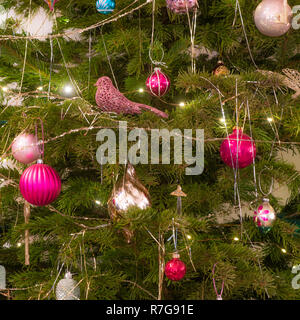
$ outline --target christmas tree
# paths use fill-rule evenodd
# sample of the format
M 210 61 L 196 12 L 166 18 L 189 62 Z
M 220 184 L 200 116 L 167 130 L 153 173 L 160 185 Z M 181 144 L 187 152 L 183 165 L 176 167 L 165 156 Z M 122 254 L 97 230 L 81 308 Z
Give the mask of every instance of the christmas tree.
M 1 132 L 0 192 L 1 200 L 0 231 L 0 299 L 27 300 L 70 299 L 79 300 L 162 300 L 199 300 L 300 299 L 300 290 L 292 284 L 300 261 L 299 214 L 299 194 L 300 176 L 295 165 L 283 159 L 282 155 L 294 153 L 299 163 L 300 129 L 300 39 L 296 11 L 290 12 L 298 1 L 269 0 L 260 1 L 230 0 L 177 1 L 151 0 L 81 1 L 3 0 L 1 4 L 0 54 Z M 269 20 L 271 35 L 261 28 L 263 13 L 254 10 L 267 2 L 274 8 L 278 5 L 281 9 L 275 28 Z M 276 193 L 282 187 L 288 188 L 288 196 Z

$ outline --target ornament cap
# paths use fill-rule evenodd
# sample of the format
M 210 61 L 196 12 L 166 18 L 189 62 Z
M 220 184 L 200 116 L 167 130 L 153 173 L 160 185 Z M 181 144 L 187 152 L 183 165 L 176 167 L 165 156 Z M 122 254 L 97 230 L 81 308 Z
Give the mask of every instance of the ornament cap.
M 236 127 L 233 127 L 233 131 L 239 130 L 243 131 L 244 130 L 240 127 L 238 126 L 234 126 Z
M 179 184 L 177 188 L 177 189 L 171 193 L 171 195 L 179 197 L 185 197 L 187 196 L 182 190 L 181 186 Z
M 265 202 L 269 203 L 269 199 L 267 198 L 263 198 L 263 202 Z
M 180 259 L 180 254 L 179 256 L 178 252 L 176 252 L 172 254 L 172 258 L 175 259 Z
M 37 164 L 43 164 L 43 160 L 42 159 L 38 159 L 37 162 Z
M 63 278 L 68 279 L 72 279 L 72 275 L 71 272 L 68 271 L 65 275 L 65 277 Z

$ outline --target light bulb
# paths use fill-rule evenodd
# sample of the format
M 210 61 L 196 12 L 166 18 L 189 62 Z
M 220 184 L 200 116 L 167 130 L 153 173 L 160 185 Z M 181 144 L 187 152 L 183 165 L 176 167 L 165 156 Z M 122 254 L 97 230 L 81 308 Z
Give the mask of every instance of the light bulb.
M 38 91 L 42 91 L 43 89 L 42 85 L 41 87 L 40 85 L 37 89 Z
M 287 253 L 286 249 L 282 248 L 281 250 L 283 253 Z
M 239 238 L 238 237 L 234 237 L 234 241 L 239 241 Z
M 226 119 L 224 118 L 220 118 L 219 121 L 223 123 L 227 122 L 226 121 Z
M 180 107 L 184 107 L 185 105 L 184 101 L 183 103 L 182 101 L 179 105 Z
M 97 205 L 101 205 L 101 201 L 97 200 L 95 200 L 95 202 Z
M 272 122 L 273 120 L 273 118 L 268 117 L 267 120 L 268 122 Z
M 5 92 L 9 91 L 8 90 L 8 88 L 6 87 L 4 87 L 1 89 Z
M 141 93 L 145 92 L 144 91 L 143 87 L 142 89 L 141 87 L 138 91 Z
M 188 240 L 191 240 L 192 238 L 192 236 L 190 235 L 188 235 L 186 236 Z
M 63 90 L 64 90 L 64 93 L 67 94 L 71 94 L 73 91 L 73 87 L 70 85 L 66 85 Z

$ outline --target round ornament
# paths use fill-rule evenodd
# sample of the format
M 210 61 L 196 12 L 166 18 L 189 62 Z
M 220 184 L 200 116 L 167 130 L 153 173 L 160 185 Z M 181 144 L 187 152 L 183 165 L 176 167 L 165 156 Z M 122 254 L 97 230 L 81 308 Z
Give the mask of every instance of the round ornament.
M 170 87 L 170 81 L 168 77 L 162 72 L 160 68 L 155 68 L 154 71 L 151 76 L 149 76 L 146 82 L 146 85 L 151 94 L 158 97 L 161 97 L 166 94 Z
M 270 205 L 269 200 L 270 199 L 264 198 L 262 203 L 254 213 L 254 221 L 258 228 L 264 233 L 269 232 L 274 223 L 276 219 L 276 214 L 274 208 Z
M 60 0 L 44 0 L 48 5 L 50 10 L 53 11 L 54 9 L 54 7 L 55 3 L 59 1 Z
M 165 270 L 165 274 L 167 278 L 173 281 L 178 281 L 182 279 L 185 276 L 186 272 L 186 267 L 184 263 L 180 260 L 180 256 L 178 253 L 174 253 L 173 255 L 173 259 L 166 263 Z
M 190 10 L 195 9 L 198 7 L 198 1 L 196 0 L 166 0 L 166 2 L 167 8 L 177 14 L 183 14 Z
M 116 5 L 115 0 L 97 0 L 96 4 L 96 8 L 98 12 L 104 14 L 108 14 L 112 13 L 115 8 Z
M 136 175 L 134 167 L 128 162 L 125 177 L 118 180 L 114 189 L 108 201 L 108 208 L 110 216 L 113 221 L 118 221 L 122 216 L 126 215 L 126 212 L 131 208 L 136 207 L 143 210 L 151 207 L 150 195 L 148 191 L 145 187 L 140 181 Z M 130 243 L 133 233 L 128 227 L 124 227 L 123 232 L 128 243 Z
M 263 0 L 257 7 L 254 13 L 254 19 L 256 26 L 261 33 L 267 36 L 273 37 L 277 37 L 281 36 L 287 32 L 291 28 L 292 12 L 291 7 L 288 5 L 287 0 Z
M 25 170 L 21 176 L 19 184 L 20 190 L 23 197 L 27 201 L 31 204 L 37 206 L 45 206 L 53 202 L 59 196 L 61 189 L 61 181 L 59 176 L 55 170 L 50 166 L 42 163 L 42 160 L 38 160 L 38 163 L 29 167 Z
M 253 159 L 255 158 L 256 154 L 256 148 L 255 143 L 248 135 L 244 134 L 242 129 L 235 127 L 232 134 L 228 136 L 229 137 L 222 142 L 220 149 L 220 155 L 225 164 L 231 167 L 236 168 L 236 167 L 240 168 L 244 168 L 248 166 L 253 163 Z
M 77 282 L 72 278 L 72 274 L 68 271 L 65 275 L 64 279 L 60 280 L 57 285 L 56 290 L 56 299 L 59 300 L 80 300 L 80 289 Z
M 12 144 L 12 153 L 15 159 L 24 164 L 28 164 L 39 159 L 42 153 L 38 143 L 37 137 L 35 135 L 31 134 L 23 133 L 25 134 L 21 134 L 15 138 Z
M 224 61 L 219 60 L 217 63 L 217 65 L 213 71 L 213 74 L 216 76 L 226 76 L 230 74 L 230 72 L 228 68 L 227 68 L 223 62 Z

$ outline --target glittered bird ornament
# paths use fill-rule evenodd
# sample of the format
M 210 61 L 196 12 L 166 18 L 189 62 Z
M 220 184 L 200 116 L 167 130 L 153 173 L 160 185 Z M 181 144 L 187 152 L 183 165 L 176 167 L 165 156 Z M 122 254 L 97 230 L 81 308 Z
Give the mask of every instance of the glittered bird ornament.
M 119 90 L 115 88 L 110 78 L 105 76 L 98 79 L 97 83 L 95 85 L 97 88 L 95 99 L 97 104 L 103 111 L 108 112 L 114 112 L 118 114 L 140 114 L 142 109 L 149 110 L 153 112 L 157 115 L 164 118 L 168 118 L 168 115 L 161 111 L 155 108 L 139 103 L 133 102 L 127 99 Z
M 55 3 L 59 1 L 60 0 L 44 0 L 48 5 L 50 10 L 53 11 L 54 9 L 54 7 Z
M 112 221 L 116 222 L 126 215 L 127 211 L 131 208 L 136 207 L 143 210 L 149 208 L 151 205 L 150 195 L 147 189 L 142 184 L 139 180 L 136 175 L 135 168 L 129 163 L 126 170 L 124 177 L 118 180 L 109 200 L 108 201 L 108 208 L 110 215 Z M 124 235 L 128 244 L 129 242 L 130 244 L 133 233 L 127 226 L 123 230 Z
M 230 71 L 228 69 L 220 59 L 217 64 L 217 65 L 213 71 L 213 74 L 217 76 L 226 76 L 230 74 Z

